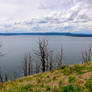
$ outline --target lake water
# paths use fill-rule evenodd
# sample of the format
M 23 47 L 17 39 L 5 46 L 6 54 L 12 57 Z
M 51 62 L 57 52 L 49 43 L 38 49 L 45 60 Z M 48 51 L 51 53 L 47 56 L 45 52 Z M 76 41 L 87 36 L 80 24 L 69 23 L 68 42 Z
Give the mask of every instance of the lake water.
M 61 46 L 63 46 L 64 55 L 63 62 L 65 64 L 73 64 L 80 63 L 81 61 L 81 55 L 82 51 L 89 47 L 90 46 L 92 46 L 92 37 L 76 37 L 60 36 L 34 36 L 28 35 L 30 36 L 26 35 L 28 36 L 0 36 L 0 42 L 2 45 L 1 50 L 5 55 L 1 57 L 0 58 L 0 65 L 5 72 L 11 72 L 9 73 L 16 71 L 20 66 L 23 60 L 24 54 L 29 53 L 29 52 L 33 53 L 33 50 L 37 50 L 38 46 L 37 41 L 38 43 L 39 39 L 43 40 L 42 39 L 48 40 L 49 46 L 48 44 L 49 49 L 53 50 L 55 53 L 56 55 L 59 50 L 60 50 Z

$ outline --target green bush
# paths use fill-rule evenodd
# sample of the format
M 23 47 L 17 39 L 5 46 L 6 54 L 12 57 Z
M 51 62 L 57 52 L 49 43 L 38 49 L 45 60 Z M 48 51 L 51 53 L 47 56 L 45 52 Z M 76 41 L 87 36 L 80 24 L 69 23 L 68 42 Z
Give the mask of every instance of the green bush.
M 61 92 L 74 92 L 74 88 L 73 85 L 69 85 L 67 86 L 61 87 Z
M 60 88 L 62 85 L 62 81 L 58 81 L 60 82 L 58 84 Z
M 46 87 L 46 90 L 51 90 L 51 88 L 48 84 Z
M 50 78 L 49 74 L 48 76 L 47 74 L 47 78 Z
M 91 92 L 92 92 L 92 79 L 88 79 L 90 80 L 86 81 L 85 85 L 87 89 Z
M 71 75 L 70 75 L 68 79 L 70 83 L 73 82 L 75 82 L 75 76 Z
M 38 78 L 37 83 L 41 83 L 41 80 L 39 79 Z
M 79 74 L 81 74 L 83 69 L 83 68 L 82 66 L 81 68 L 79 64 L 75 64 L 73 68 L 73 70 L 77 72 Z
M 53 80 L 57 80 L 57 78 L 55 77 L 53 77 Z
M 28 84 L 24 86 L 20 89 L 22 90 L 27 91 L 32 91 L 32 85 L 30 84 Z
M 82 92 L 84 90 L 82 88 L 78 83 L 75 87 L 75 92 Z
M 68 66 L 66 66 L 63 71 L 64 75 L 68 75 L 72 73 L 72 71 L 70 67 Z
M 66 65 L 63 65 L 59 68 L 61 69 L 65 69 Z

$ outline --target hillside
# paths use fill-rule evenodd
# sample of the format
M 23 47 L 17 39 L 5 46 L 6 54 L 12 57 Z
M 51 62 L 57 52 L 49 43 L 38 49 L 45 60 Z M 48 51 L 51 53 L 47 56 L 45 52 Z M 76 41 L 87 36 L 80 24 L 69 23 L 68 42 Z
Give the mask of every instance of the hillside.
M 37 74 L 26 77 L 21 78 L 13 81 L 5 82 L 7 83 L 0 84 L 0 92 L 92 92 L 92 62 L 88 62 L 84 64 L 77 64 L 69 66 L 65 66 L 65 65 L 61 67 L 54 69 L 53 70 L 48 72 L 42 73 Z

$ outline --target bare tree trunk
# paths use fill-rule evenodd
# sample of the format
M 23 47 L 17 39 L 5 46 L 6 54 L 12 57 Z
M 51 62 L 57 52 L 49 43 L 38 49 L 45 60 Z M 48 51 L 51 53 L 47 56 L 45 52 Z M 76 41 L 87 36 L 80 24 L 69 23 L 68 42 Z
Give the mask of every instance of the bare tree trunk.
M 32 58 L 31 54 L 29 54 L 29 58 L 28 65 L 28 75 L 31 75 L 32 71 Z
M 29 61 L 28 66 L 28 75 L 32 74 L 31 73 L 31 66 Z
M 2 84 L 3 82 L 3 78 L 1 70 L 1 66 L 0 69 L 0 80 Z M 3 56 L 5 55 L 3 54 L 2 54 L 1 50 L 0 53 L 0 57 Z M 3 45 L 0 45 L 0 49 L 2 46 Z
M 25 55 L 24 57 L 23 68 L 23 72 L 24 76 L 30 75 L 34 72 L 33 71 L 32 58 L 31 54 L 29 52 L 29 55 Z
M 91 61 L 92 51 L 90 46 L 87 51 L 86 49 L 83 53 L 82 51 L 82 63 L 84 63 L 90 61 Z
M 0 80 L 2 84 L 3 82 L 3 78 L 1 74 L 0 75 Z
M 53 63 L 54 61 L 53 56 L 53 52 L 52 50 L 49 54 L 49 70 L 52 70 L 53 68 Z
M 19 76 L 17 74 L 19 73 L 15 72 L 13 74 L 13 78 L 15 79 Z
M 46 55 L 47 53 L 46 52 L 48 48 L 48 41 L 47 40 L 43 40 L 42 42 L 40 39 L 38 45 L 39 43 L 39 52 L 38 50 L 35 54 L 39 56 L 40 56 L 41 60 L 41 68 L 42 72 L 45 72 L 46 70 Z
M 40 72 L 39 68 L 40 70 L 40 67 L 38 63 L 36 61 L 35 73 L 39 73 Z
M 63 48 L 61 47 L 58 57 L 58 66 L 62 66 L 62 62 L 63 56 Z
M 5 78 L 5 81 L 8 81 L 8 76 L 5 72 L 5 76 L 4 74 Z
M 49 54 L 48 47 L 45 52 L 46 54 L 46 71 L 50 70 L 49 69 Z
M 27 75 L 28 70 L 27 72 L 28 69 L 28 65 L 27 64 L 28 62 L 26 54 L 24 57 L 24 61 L 23 70 L 24 76 L 28 76 Z

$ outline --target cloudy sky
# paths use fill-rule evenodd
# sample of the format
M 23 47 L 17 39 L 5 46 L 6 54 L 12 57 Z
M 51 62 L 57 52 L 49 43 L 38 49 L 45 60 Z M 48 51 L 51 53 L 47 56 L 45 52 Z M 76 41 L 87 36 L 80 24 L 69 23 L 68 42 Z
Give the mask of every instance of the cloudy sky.
M 92 33 L 92 0 L 0 0 L 0 33 L 3 32 L 3 33 L 6 32 L 69 32 L 86 33 Z

